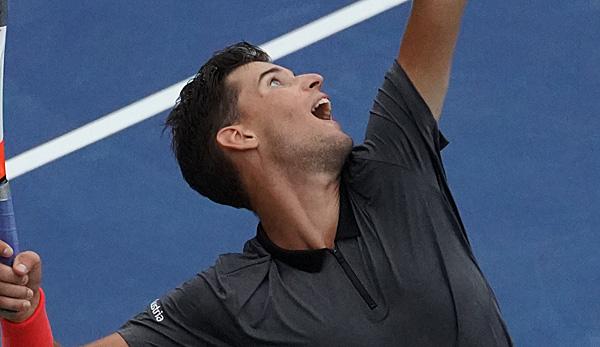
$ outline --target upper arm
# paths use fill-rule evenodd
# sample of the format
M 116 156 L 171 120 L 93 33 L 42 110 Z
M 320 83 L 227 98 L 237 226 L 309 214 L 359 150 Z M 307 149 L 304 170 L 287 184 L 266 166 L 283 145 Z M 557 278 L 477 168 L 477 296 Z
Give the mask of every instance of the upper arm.
M 453 54 L 460 27 L 460 23 L 466 0 L 413 0 L 413 7 L 402 41 L 397 60 L 404 69 L 427 104 L 436 120 L 439 120 L 448 85 Z
M 355 154 L 358 158 L 367 159 L 399 165 L 423 175 L 437 175 L 442 173 L 441 151 L 448 143 L 439 130 L 438 125 L 425 101 L 400 65 L 395 61 L 386 74 L 384 80 L 375 97 L 365 135 L 364 144 L 356 148 Z
M 224 305 L 220 295 L 221 289 L 220 282 L 215 273 L 214 268 L 210 268 L 179 286 L 160 298 L 150 302 L 146 309 L 124 324 L 118 331 L 121 338 L 130 346 L 206 345 L 227 345 L 228 340 L 236 338 L 235 324 L 232 316 Z
M 86 345 L 83 347 L 128 347 L 128 345 L 122 337 L 117 333 L 114 333 L 110 335 Z

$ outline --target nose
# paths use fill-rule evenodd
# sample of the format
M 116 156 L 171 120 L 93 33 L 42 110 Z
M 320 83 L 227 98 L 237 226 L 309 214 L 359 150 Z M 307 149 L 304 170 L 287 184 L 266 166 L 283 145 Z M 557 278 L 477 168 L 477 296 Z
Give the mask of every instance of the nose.
M 314 73 L 310 73 L 312 74 L 308 74 L 302 75 L 302 88 L 308 90 L 316 88 L 320 90 L 321 87 L 323 83 L 323 78 L 321 75 Z

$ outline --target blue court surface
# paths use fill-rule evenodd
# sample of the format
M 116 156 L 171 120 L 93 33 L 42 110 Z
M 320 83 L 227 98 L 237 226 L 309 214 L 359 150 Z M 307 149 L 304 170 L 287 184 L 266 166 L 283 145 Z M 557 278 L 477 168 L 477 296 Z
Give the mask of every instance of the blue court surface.
M 600 346 L 600 0 L 507 0 L 503 1 L 472 1 L 467 7 L 441 126 L 451 143 L 443 152 L 447 173 L 479 262 L 497 295 L 510 331 L 518 346 Z M 55 337 L 67 347 L 85 343 L 112 332 L 157 297 L 213 263 L 219 253 L 240 251 L 244 241 L 254 236 L 257 221 L 251 213 L 213 204 L 187 187 L 170 152 L 168 133 L 162 134 L 164 112 L 14 178 L 12 187 L 22 247 L 40 252 L 44 262 L 44 286 Z M 10 0 L 4 84 L 7 152 L 9 158 L 36 147 L 191 76 L 214 50 L 243 39 L 260 45 L 352 3 L 344 0 L 214 1 L 72 1 Z M 361 141 L 373 95 L 396 54 L 411 4 L 406 2 L 275 61 L 298 72 L 318 72 L 325 77 L 324 90 L 331 96 L 336 117 L 356 142 Z

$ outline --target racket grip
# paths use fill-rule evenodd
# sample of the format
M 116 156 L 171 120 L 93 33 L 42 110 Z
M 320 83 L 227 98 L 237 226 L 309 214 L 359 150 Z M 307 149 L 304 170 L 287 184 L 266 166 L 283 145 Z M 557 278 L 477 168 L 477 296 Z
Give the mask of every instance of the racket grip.
M 19 253 L 19 249 L 16 225 L 10 189 L 8 181 L 0 182 L 0 240 L 1 240 L 9 244 L 13 250 L 13 254 L 10 258 L 0 257 L 0 263 L 11 266 L 14 260 L 14 257 Z

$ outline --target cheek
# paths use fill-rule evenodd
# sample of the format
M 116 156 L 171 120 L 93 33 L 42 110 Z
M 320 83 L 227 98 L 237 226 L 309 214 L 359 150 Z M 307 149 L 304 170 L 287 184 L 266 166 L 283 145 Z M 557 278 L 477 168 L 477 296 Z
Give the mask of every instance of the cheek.
M 303 101 L 303 95 L 300 94 L 288 88 L 283 88 L 285 89 L 278 90 L 271 93 L 263 100 L 271 109 L 278 113 L 296 113 L 300 112 L 305 109 L 305 105 Z
M 263 129 L 263 144 L 269 148 L 270 150 L 277 151 L 284 148 L 296 147 L 305 143 L 307 139 L 314 135 L 314 129 L 305 121 L 299 121 L 297 116 L 290 117 L 281 117 L 281 119 L 271 122 Z
M 264 139 L 262 142 L 280 145 L 283 143 L 287 143 L 291 144 L 298 141 L 298 139 L 307 137 L 316 132 L 321 125 L 316 122 L 312 118 L 313 116 L 309 114 L 297 104 L 276 102 L 278 103 L 272 103 L 263 109 L 263 113 L 258 126 L 260 129 L 260 136 Z

